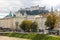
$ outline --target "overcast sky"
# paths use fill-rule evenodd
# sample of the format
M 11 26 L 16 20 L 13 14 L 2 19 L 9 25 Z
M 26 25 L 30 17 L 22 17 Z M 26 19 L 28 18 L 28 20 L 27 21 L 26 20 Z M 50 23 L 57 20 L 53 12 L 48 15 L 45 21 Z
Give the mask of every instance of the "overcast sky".
M 16 11 L 21 8 L 24 8 L 37 5 L 42 6 L 46 6 L 47 10 L 48 8 L 49 10 L 52 5 L 55 9 L 60 9 L 60 0 L 0 0 L 0 17 L 2 17 L 6 15 L 8 15 L 6 14 L 10 11 Z

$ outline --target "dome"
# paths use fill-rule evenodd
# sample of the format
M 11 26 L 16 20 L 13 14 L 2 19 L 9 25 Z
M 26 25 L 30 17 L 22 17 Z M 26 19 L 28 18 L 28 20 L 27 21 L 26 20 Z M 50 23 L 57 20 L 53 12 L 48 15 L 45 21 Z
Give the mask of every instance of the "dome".
M 12 17 L 12 13 L 11 12 L 5 17 Z

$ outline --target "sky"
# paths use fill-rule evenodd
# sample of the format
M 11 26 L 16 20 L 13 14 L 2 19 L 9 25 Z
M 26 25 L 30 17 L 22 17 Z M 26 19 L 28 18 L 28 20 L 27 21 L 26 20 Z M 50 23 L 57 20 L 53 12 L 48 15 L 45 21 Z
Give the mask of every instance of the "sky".
M 21 8 L 25 8 L 37 5 L 42 6 L 46 6 L 47 9 L 50 9 L 53 5 L 54 9 L 59 9 L 60 11 L 60 0 L 0 0 L 0 18 L 1 18 L 5 16 L 11 11 L 13 12 L 16 11 Z

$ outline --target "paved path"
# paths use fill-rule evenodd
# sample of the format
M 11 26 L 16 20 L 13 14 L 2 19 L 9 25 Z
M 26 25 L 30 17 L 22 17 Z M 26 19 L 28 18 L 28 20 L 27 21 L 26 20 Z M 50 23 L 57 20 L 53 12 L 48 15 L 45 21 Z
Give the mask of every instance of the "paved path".
M 20 38 L 10 37 L 4 36 L 0 36 L 0 40 L 29 40 L 27 39 Z

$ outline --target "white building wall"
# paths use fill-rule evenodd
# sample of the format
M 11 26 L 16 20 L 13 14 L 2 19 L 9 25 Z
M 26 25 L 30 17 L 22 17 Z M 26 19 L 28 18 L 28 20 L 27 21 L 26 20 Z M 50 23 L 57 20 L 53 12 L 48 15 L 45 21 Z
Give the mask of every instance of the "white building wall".
M 39 30 L 40 29 L 44 29 L 45 31 L 45 24 L 46 18 L 42 17 L 38 17 L 40 18 L 36 18 L 36 22 L 38 23 L 38 32 Z
M 14 23 L 18 22 L 19 23 L 18 26 L 19 29 L 19 26 L 24 19 L 25 21 L 26 17 L 24 16 L 19 16 L 21 17 L 16 17 L 8 18 L 7 20 L 7 18 L 0 20 L 1 24 L 0 22 L 0 26 L 2 26 L 4 28 L 9 28 L 16 29 L 16 24 Z M 28 20 L 36 21 L 38 24 L 38 30 L 41 29 L 45 29 L 45 24 L 44 26 L 46 19 L 47 18 L 41 17 L 40 17 L 36 19 L 35 18 L 36 15 L 32 16 L 28 15 L 27 17 L 27 21 Z

